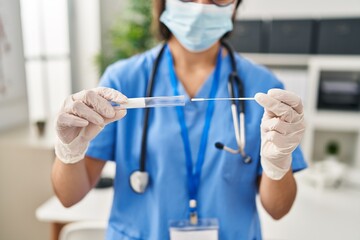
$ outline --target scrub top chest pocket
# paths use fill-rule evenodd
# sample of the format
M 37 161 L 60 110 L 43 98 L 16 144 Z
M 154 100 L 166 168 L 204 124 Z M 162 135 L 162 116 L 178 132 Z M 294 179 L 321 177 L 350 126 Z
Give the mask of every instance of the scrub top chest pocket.
M 241 153 L 235 154 L 215 148 L 214 143 L 221 142 L 233 149 L 237 149 L 237 142 L 232 119 L 232 115 L 230 111 L 231 107 L 231 102 L 221 102 L 216 105 L 215 111 L 221 113 L 214 116 L 214 125 L 209 135 L 209 142 L 208 146 L 209 152 L 207 156 L 212 165 L 217 165 L 209 171 L 216 171 L 216 168 L 222 170 L 220 180 L 226 181 L 226 185 L 232 185 L 241 187 L 243 183 L 249 184 L 252 182 L 256 182 L 259 165 L 260 137 L 260 121 L 248 121 L 256 118 L 251 117 L 252 113 L 251 108 L 247 108 L 247 117 L 250 117 L 244 124 L 246 129 L 246 143 L 245 148 L 246 156 L 251 156 L 251 160 L 249 163 Z M 257 103 L 251 102 L 249 104 L 251 107 Z

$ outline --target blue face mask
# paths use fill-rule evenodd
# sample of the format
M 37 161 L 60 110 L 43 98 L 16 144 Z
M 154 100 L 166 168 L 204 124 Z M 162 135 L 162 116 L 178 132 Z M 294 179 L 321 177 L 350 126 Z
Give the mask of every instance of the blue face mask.
M 183 2 L 179 0 L 166 0 L 166 8 L 160 17 L 160 21 L 165 24 L 181 44 L 188 50 L 192 52 L 200 52 L 209 49 L 214 44 L 226 33 L 233 29 L 232 17 L 234 6 L 234 4 L 224 7 L 220 7 L 213 4 L 202 4 L 191 2 Z

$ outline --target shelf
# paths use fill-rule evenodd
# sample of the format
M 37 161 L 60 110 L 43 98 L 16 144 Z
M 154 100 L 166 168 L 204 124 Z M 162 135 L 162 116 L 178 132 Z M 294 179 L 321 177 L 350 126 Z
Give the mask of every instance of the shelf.
M 311 121 L 315 128 L 318 129 L 327 129 L 331 130 L 335 129 L 343 131 L 359 131 L 360 129 L 360 112 L 354 112 L 334 111 L 318 111 L 317 113 L 310 117 L 309 116 L 309 121 Z
M 313 149 L 312 156 L 312 160 L 323 160 L 327 158 L 328 153 L 328 145 L 333 142 L 337 143 L 339 149 L 337 155 L 338 160 L 343 163 L 349 166 L 355 165 L 358 136 L 359 135 L 357 131 L 342 131 L 338 129 L 328 130 L 324 130 L 316 129 L 314 132 L 314 141 L 316 144 L 316 148 Z
M 311 55 L 299 54 L 276 54 L 254 53 L 242 53 L 241 55 L 259 64 L 265 65 L 268 66 L 277 66 L 298 67 L 307 67 L 309 59 L 310 59 Z
M 284 67 L 289 67 L 289 68 L 293 67 L 308 68 L 310 61 L 317 60 L 327 62 L 339 62 L 347 60 L 354 61 L 360 61 L 360 55 L 327 55 L 305 54 L 287 54 L 265 53 L 239 53 L 243 56 L 259 64 L 265 65 L 271 67 L 275 67 L 279 66 Z

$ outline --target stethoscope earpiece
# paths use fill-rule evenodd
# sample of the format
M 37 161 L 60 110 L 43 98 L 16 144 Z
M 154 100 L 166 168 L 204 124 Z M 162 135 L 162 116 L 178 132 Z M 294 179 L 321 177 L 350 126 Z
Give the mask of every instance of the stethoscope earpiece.
M 144 193 L 148 185 L 149 180 L 149 176 L 147 172 L 138 171 L 134 171 L 130 176 L 130 185 L 133 190 L 137 193 Z
M 220 150 L 224 150 L 228 152 L 233 154 L 237 154 L 239 153 L 241 154 L 243 158 L 243 162 L 246 164 L 250 164 L 252 161 L 252 160 L 251 156 L 247 155 L 243 152 L 242 153 L 240 149 L 236 150 L 226 146 L 222 143 L 220 142 L 216 142 L 215 145 L 216 148 Z
M 216 148 L 220 150 L 223 150 L 224 148 L 224 144 L 220 142 L 216 142 L 215 145 Z
M 215 145 L 216 148 L 220 150 L 224 150 L 233 154 L 237 154 L 241 152 L 240 149 L 236 150 L 226 146 L 222 143 L 220 142 L 216 142 Z

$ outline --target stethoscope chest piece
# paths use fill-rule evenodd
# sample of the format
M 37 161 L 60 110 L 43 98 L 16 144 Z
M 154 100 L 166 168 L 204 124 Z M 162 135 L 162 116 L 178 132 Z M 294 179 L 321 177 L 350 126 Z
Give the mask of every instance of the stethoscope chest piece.
M 139 171 L 134 171 L 130 176 L 130 185 L 133 190 L 137 193 L 144 193 L 148 185 L 149 180 L 149 176 L 147 172 Z

